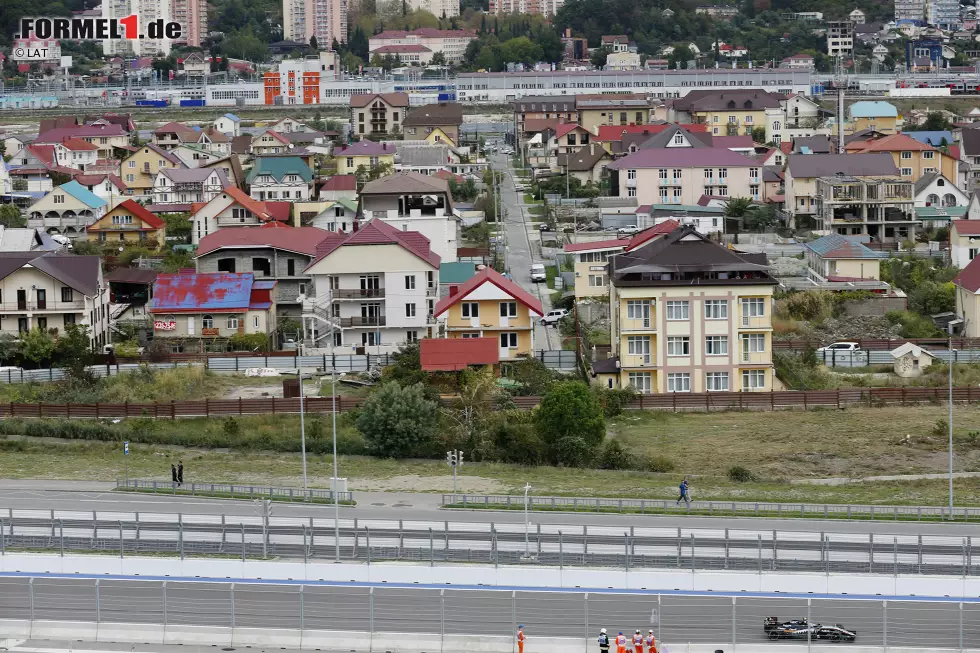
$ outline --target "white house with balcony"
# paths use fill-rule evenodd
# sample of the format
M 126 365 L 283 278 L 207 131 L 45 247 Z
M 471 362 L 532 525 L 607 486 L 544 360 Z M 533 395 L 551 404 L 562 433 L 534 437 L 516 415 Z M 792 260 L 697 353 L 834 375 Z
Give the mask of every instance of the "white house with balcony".
M 93 223 L 104 214 L 108 206 L 106 200 L 96 195 L 74 180 L 52 190 L 28 209 L 28 226 L 45 230 L 48 234 L 61 234 L 70 238 L 83 237 L 85 228 Z
M 360 204 L 358 214 L 361 220 L 379 219 L 401 231 L 417 231 L 427 238 L 433 251 L 440 256 L 443 262 L 457 262 L 460 222 L 455 214 L 451 194 L 446 180 L 413 172 L 401 172 L 366 183 L 359 194 Z
M 66 138 L 61 142 L 53 144 L 57 165 L 78 170 L 85 171 L 94 166 L 98 160 L 99 150 L 98 146 L 77 138 Z
M 349 234 L 331 233 L 317 245 L 314 261 L 304 270 L 313 280 L 312 292 L 303 306 L 304 341 L 313 348 L 382 353 L 394 351 L 403 344 L 436 335 L 438 329 L 434 313 L 439 294 L 439 267 L 442 259 L 429 247 L 429 240 L 419 232 L 399 230 L 381 220 L 372 220 Z
M 209 202 L 220 193 L 229 183 L 223 171 L 219 169 L 199 168 L 163 168 L 155 176 L 152 190 L 153 202 L 157 204 L 183 204 Z
M 313 174 L 308 165 L 299 157 L 284 156 L 286 157 L 261 157 L 256 160 L 247 177 L 251 198 L 261 201 L 268 200 L 304 201 L 310 199 Z
M 950 180 L 938 171 L 924 174 L 914 185 L 914 207 L 937 207 L 942 208 L 960 206 L 967 206 L 971 199 Z

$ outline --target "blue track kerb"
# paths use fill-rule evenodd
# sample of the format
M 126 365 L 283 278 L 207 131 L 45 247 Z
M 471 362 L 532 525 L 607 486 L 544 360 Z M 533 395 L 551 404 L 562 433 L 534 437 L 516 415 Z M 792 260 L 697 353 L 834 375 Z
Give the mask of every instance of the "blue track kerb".
M 980 604 L 980 597 L 922 596 L 841 594 L 741 591 L 702 591 L 667 589 L 630 589 L 578 587 L 568 588 L 525 586 L 437 584 L 308 580 L 291 580 L 162 576 L 116 575 L 13 572 L 0 572 L 0 578 L 95 579 L 130 581 L 170 581 L 194 583 L 229 583 L 263 585 L 344 587 L 359 588 L 444 589 L 480 591 L 513 591 L 532 592 L 625 595 L 655 595 L 699 597 L 745 597 L 752 598 L 862 600 L 916 602 L 957 602 Z

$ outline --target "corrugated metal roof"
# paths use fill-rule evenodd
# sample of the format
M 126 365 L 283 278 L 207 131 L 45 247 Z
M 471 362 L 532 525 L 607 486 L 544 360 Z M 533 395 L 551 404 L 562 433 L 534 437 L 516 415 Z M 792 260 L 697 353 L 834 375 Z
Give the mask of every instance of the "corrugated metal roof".
M 540 316 L 544 314 L 541 302 L 519 286 L 491 268 L 487 267 L 481 270 L 468 281 L 460 287 L 455 295 L 445 297 L 438 302 L 435 308 L 434 313 L 437 317 L 485 283 L 491 283 Z
M 822 258 L 839 259 L 879 259 L 883 258 L 882 254 L 871 249 L 859 242 L 839 234 L 829 234 L 804 245 Z
M 887 102 L 881 101 L 859 101 L 852 104 L 849 108 L 849 115 L 854 118 L 898 117 L 898 112 L 895 106 Z
M 426 338 L 420 341 L 420 359 L 422 371 L 455 371 L 464 369 L 471 365 L 491 365 L 499 363 L 499 349 L 495 338 Z
M 252 273 L 208 273 L 204 274 L 192 273 L 160 274 L 154 282 L 151 312 L 158 313 L 164 312 L 241 311 L 249 307 L 254 277 Z
M 298 175 L 308 184 L 312 179 L 312 170 L 298 157 L 284 156 L 286 157 L 262 157 L 258 158 L 249 173 L 247 180 L 249 184 L 258 176 L 267 175 L 271 176 L 277 181 L 281 181 L 286 175 Z
M 60 186 L 59 188 L 84 204 L 92 208 L 98 208 L 106 205 L 108 203 L 105 200 L 97 196 L 74 180 Z

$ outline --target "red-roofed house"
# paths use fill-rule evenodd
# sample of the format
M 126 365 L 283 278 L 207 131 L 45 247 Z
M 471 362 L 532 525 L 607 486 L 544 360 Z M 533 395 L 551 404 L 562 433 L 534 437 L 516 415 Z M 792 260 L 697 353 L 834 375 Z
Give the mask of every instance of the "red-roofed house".
M 632 236 L 628 245 L 624 250 L 628 252 L 634 250 L 642 245 L 653 241 L 671 232 L 681 225 L 676 219 L 668 219 L 652 227 L 643 230 Z
M 458 371 L 472 367 L 497 366 L 500 360 L 497 339 L 488 337 L 476 338 L 425 338 L 420 343 L 420 359 L 422 371 Z
M 281 314 L 288 314 L 297 317 L 301 316 L 302 300 L 311 284 L 311 277 L 303 272 L 314 258 L 318 246 L 330 233 L 314 227 L 296 227 L 286 226 L 281 222 L 268 222 L 258 228 L 248 229 L 221 229 L 202 238 L 199 243 L 196 259 L 196 268 L 199 273 L 218 273 L 251 272 L 259 279 L 275 279 L 277 283 L 275 301 Z M 278 226 L 282 228 L 265 228 Z
M 951 263 L 956 267 L 965 268 L 980 254 L 980 220 L 961 219 L 952 221 L 949 236 Z
M 500 361 L 510 361 L 533 355 L 534 346 L 533 333 L 533 320 L 542 316 L 544 311 L 541 302 L 519 286 L 491 268 L 485 267 L 463 284 L 450 287 L 448 296 L 443 298 L 435 307 L 435 318 L 446 319 L 446 334 L 448 338 L 468 338 L 491 337 L 498 341 Z
M 265 202 L 253 199 L 237 187 L 229 185 L 208 202 L 194 204 L 190 207 L 192 226 L 192 244 L 199 245 L 203 238 L 220 230 L 255 227 L 261 226 L 271 221 L 279 221 L 288 222 L 291 204 L 279 202 Z M 286 205 L 273 207 L 269 205 Z
M 129 146 L 129 136 L 124 128 L 116 124 L 93 124 L 70 127 L 61 127 L 48 130 L 42 133 L 34 140 L 34 144 L 50 144 L 61 143 L 66 139 L 76 138 L 98 146 L 98 158 L 113 158 L 114 149 Z
M 66 137 L 61 142 L 53 144 L 57 165 L 64 167 L 85 171 L 95 165 L 98 159 L 99 146 L 78 138 Z
M 349 175 L 335 175 L 324 181 L 320 187 L 320 200 L 356 199 L 357 195 L 357 179 L 355 175 L 351 174 Z
M 262 133 L 253 137 L 251 143 L 251 151 L 254 156 L 261 156 L 271 154 L 278 154 L 284 152 L 288 149 L 290 142 L 285 136 L 276 131 L 269 129 Z
M 121 178 L 113 174 L 98 173 L 100 174 L 77 174 L 74 178 L 77 182 L 100 198 L 101 197 L 107 201 L 109 205 L 114 205 L 116 199 L 128 193 L 128 188 Z
M 576 123 L 561 123 L 556 126 L 554 134 L 555 146 L 554 154 L 560 155 L 564 155 L 577 150 L 583 145 L 588 145 L 591 135 L 591 133 Z
M 89 241 L 102 243 L 147 244 L 154 241 L 158 249 L 165 243 L 166 227 L 164 221 L 133 200 L 127 199 L 114 207 L 94 223 L 86 228 L 87 237 Z
M 897 133 L 874 139 L 853 141 L 845 145 L 845 149 L 848 154 L 857 154 L 885 152 L 890 153 L 902 177 L 915 182 L 930 172 L 939 172 L 950 180 L 957 179 L 959 162 L 951 156 L 930 145 L 921 142 L 905 134 Z
M 972 338 L 980 337 L 980 256 L 972 259 L 969 263 L 957 276 L 953 281 L 955 288 L 955 294 L 956 314 L 963 320 L 962 331 L 961 335 Z M 968 222 L 964 220 L 955 222 Z
M 435 327 L 434 310 L 438 294 L 440 257 L 431 250 L 428 239 L 417 232 L 400 230 L 380 220 L 371 220 L 350 234 L 330 233 L 318 244 L 315 260 L 304 271 L 313 278 L 316 295 L 305 303 L 303 313 L 307 328 L 313 326 L 312 347 L 328 347 L 331 330 L 335 347 L 361 348 L 372 353 L 393 351 L 403 344 L 431 336 Z

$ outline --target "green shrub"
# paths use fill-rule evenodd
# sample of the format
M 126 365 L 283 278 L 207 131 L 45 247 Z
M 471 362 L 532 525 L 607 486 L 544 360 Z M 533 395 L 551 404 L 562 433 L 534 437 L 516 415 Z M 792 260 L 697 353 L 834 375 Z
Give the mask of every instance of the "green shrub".
M 222 427 L 223 431 L 226 436 L 233 437 L 238 436 L 240 432 L 239 424 L 233 417 L 229 417 L 224 420 Z
M 604 447 L 599 462 L 600 469 L 615 470 L 623 470 L 632 468 L 633 464 L 633 455 L 617 440 L 608 440 Z
M 739 483 L 754 481 L 756 477 L 750 470 L 740 465 L 736 465 L 729 468 L 728 472 L 728 476 L 731 481 Z
M 619 389 L 615 389 L 605 388 L 594 384 L 592 387 L 598 398 L 603 408 L 604 414 L 607 418 L 615 417 L 621 414 L 626 406 L 628 406 L 639 394 L 636 390 L 630 387 Z
M 496 456 L 499 461 L 509 463 L 531 466 L 543 464 L 547 454 L 547 447 L 541 439 L 531 423 L 523 422 L 508 419 L 497 423 L 494 427 L 494 438 L 496 445 Z
M 657 454 L 653 454 L 645 457 L 642 461 L 642 470 L 657 473 L 669 473 L 675 469 L 675 463 L 669 458 L 663 455 Z

